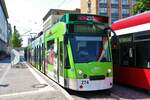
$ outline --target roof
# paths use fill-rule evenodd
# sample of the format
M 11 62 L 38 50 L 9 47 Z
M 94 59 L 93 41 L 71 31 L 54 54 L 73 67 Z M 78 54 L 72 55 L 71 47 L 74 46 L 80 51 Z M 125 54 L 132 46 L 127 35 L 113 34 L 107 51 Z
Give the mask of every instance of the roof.
M 50 9 L 46 15 L 44 16 L 43 21 L 45 21 L 49 16 L 53 14 L 56 15 L 62 15 L 63 12 L 63 14 L 66 13 L 80 13 L 80 9 L 71 10 L 67 10 L 57 9 Z
M 8 14 L 5 2 L 4 0 L 0 0 L 0 5 L 1 5 L 4 12 L 5 17 L 8 18 L 9 17 Z
M 149 11 L 136 15 L 130 17 L 117 21 L 112 24 L 112 28 L 113 30 L 117 30 L 131 27 L 144 24 L 149 23 L 150 23 L 150 11 Z

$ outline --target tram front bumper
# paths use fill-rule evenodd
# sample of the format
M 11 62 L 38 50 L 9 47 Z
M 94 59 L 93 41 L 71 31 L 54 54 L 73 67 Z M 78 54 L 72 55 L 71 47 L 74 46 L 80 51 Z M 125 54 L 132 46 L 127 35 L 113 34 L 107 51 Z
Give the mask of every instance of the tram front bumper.
M 113 78 L 112 77 L 108 77 L 102 80 L 97 80 L 83 79 L 68 79 L 68 88 L 79 91 L 88 91 L 103 90 L 112 88 L 113 82 Z

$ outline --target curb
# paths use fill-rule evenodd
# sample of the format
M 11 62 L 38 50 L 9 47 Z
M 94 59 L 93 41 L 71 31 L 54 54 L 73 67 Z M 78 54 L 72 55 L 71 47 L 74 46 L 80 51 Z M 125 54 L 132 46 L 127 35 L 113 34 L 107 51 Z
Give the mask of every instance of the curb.
M 26 64 L 30 66 L 32 68 L 39 74 L 43 77 L 48 81 L 54 85 L 54 87 L 55 85 L 57 89 L 58 88 L 65 96 L 68 100 L 74 100 L 70 94 L 64 89 L 52 80 L 45 75 L 35 68 L 30 64 L 26 62 Z

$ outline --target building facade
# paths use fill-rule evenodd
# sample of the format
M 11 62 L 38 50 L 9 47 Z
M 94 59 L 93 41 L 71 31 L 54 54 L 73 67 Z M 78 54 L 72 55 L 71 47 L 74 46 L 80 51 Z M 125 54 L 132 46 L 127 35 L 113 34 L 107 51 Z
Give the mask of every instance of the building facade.
M 5 2 L 4 0 L 0 0 L 0 56 L 6 53 L 8 53 L 8 49 L 10 37 L 11 32 L 10 31 L 11 29 L 10 24 L 8 24 L 7 18 L 8 20 L 8 15 L 6 7 Z
M 44 33 L 51 28 L 52 25 L 56 23 L 58 19 L 64 15 L 66 13 L 80 13 L 80 9 L 70 10 L 54 9 L 50 9 L 48 13 L 44 16 L 43 21 L 43 31 Z
M 105 16 L 109 16 L 110 19 L 109 20 L 110 24 L 111 23 L 119 19 L 120 19 L 131 16 L 132 15 L 133 15 L 132 11 L 134 3 L 135 5 L 135 0 L 82 0 L 80 1 L 81 3 L 81 13 L 88 13 L 101 15 Z
M 12 38 L 11 40 L 12 36 L 12 30 L 11 25 L 12 24 L 8 23 L 8 29 L 7 34 L 8 32 L 7 37 L 7 53 L 11 53 L 10 52 L 12 48 L 12 42 L 11 44 L 12 40 L 11 42 Z

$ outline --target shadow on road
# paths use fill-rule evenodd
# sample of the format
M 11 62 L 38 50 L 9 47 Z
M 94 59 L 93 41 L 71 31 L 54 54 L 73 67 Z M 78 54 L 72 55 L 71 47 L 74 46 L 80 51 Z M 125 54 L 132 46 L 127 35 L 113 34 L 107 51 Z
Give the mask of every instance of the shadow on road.
M 97 100 L 97 98 L 101 99 L 105 98 L 105 99 L 109 98 L 107 99 L 112 98 L 110 95 L 111 91 L 110 90 L 106 90 L 92 91 L 76 91 L 68 89 L 67 90 L 66 88 L 67 92 L 69 92 L 69 94 L 80 97 L 87 99 L 92 99 L 96 98 Z
M 112 92 L 113 90 L 113 94 L 114 94 L 120 97 L 120 98 L 129 99 L 139 99 L 144 100 L 145 99 L 149 100 L 150 98 L 150 94 L 147 94 L 149 93 L 145 90 L 133 87 L 125 85 L 115 84 L 113 87 Z

